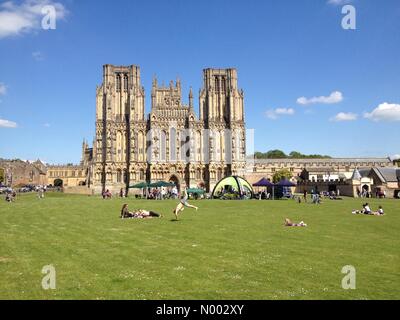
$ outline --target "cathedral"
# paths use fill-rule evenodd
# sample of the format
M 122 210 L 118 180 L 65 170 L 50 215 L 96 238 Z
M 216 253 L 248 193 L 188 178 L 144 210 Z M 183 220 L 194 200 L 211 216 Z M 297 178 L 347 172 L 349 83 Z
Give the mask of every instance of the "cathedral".
M 200 187 L 209 192 L 221 178 L 231 175 L 244 175 L 246 168 L 246 152 L 243 90 L 239 89 L 236 69 L 203 69 L 203 85 L 199 92 L 199 115 L 195 114 L 192 87 L 188 99 L 189 105 L 182 104 L 182 92 L 180 80 L 170 82 L 168 86 L 158 84 L 157 79 L 153 79 L 151 94 L 151 109 L 149 114 L 145 114 L 145 90 L 141 83 L 140 68 L 134 65 L 128 66 L 104 65 L 103 70 L 103 83 L 96 89 L 96 131 L 91 162 L 91 187 L 97 194 L 106 188 L 111 191 L 128 190 L 129 186 L 139 182 L 170 181 L 175 183 L 179 189 L 183 187 Z
M 278 170 L 288 170 L 292 176 L 291 180 L 297 185 L 296 192 L 315 189 L 330 191 L 340 191 L 340 195 L 358 196 L 358 190 L 363 190 L 377 194 L 385 191 L 389 198 L 400 198 L 400 171 L 390 158 L 353 158 L 257 159 L 246 154 L 246 139 L 243 90 L 239 89 L 236 69 L 203 69 L 203 83 L 198 96 L 198 115 L 194 110 L 194 95 L 190 87 L 188 105 L 182 104 L 182 90 L 180 81 L 170 82 L 168 86 L 158 84 L 157 79 L 153 79 L 150 97 L 152 106 L 149 113 L 145 114 L 145 91 L 141 83 L 139 66 L 124 66 L 104 65 L 103 70 L 103 83 L 96 89 L 96 113 L 95 136 L 92 147 L 84 140 L 82 144 L 81 164 L 45 165 L 39 161 L 33 162 L 0 159 L 0 184 L 11 186 L 22 184 L 45 184 L 63 188 L 65 193 L 98 194 L 107 189 L 115 194 L 121 190 L 130 191 L 129 186 L 142 182 L 171 181 L 180 189 L 184 187 L 201 187 L 210 193 L 221 178 L 232 175 L 242 176 L 251 184 L 263 178 L 271 179 Z

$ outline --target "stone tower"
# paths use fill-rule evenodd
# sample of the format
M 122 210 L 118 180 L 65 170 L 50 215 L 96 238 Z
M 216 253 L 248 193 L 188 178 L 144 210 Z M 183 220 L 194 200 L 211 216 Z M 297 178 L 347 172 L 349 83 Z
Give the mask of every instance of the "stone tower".
M 209 162 L 208 167 L 210 186 L 219 181 L 222 177 L 232 175 L 243 175 L 245 170 L 245 153 L 246 155 L 245 136 L 244 107 L 244 97 L 243 90 L 238 90 L 237 73 L 236 69 L 231 68 L 227 69 L 203 69 L 203 87 L 200 93 L 199 99 L 200 117 L 209 133 Z
M 140 81 L 140 70 L 138 66 L 123 66 L 103 65 L 103 84 L 96 89 L 96 135 L 94 149 L 93 187 L 97 193 L 105 188 L 116 190 L 127 187 L 130 181 L 139 178 L 145 179 L 146 163 L 146 129 L 144 97 L 145 93 Z

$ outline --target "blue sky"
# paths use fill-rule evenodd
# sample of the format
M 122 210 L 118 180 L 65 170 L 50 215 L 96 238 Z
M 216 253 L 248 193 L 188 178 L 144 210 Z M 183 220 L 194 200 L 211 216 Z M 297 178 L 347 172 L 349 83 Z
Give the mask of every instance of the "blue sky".
M 246 127 L 255 129 L 255 149 L 261 151 L 278 148 L 288 152 L 295 150 L 305 153 L 317 153 L 348 157 L 388 156 L 400 153 L 400 4 L 398 0 L 377 1 L 373 0 L 336 1 L 321 0 L 239 1 L 225 0 L 203 1 L 173 0 L 165 1 L 16 0 L 0 2 L 0 158 L 42 159 L 52 163 L 79 162 L 82 138 L 92 141 L 94 134 L 95 110 L 95 87 L 101 83 L 103 64 L 135 64 L 141 67 L 142 82 L 146 91 L 146 106 L 149 111 L 151 82 L 154 73 L 160 81 L 181 78 L 185 102 L 190 86 L 193 86 L 197 111 L 198 92 L 202 81 L 202 69 L 208 67 L 236 67 L 239 75 L 239 86 L 245 90 Z M 44 30 L 40 27 L 43 14 L 37 9 L 47 4 L 55 5 L 58 15 L 56 30 Z M 356 9 L 356 30 L 342 29 L 342 8 L 345 1 Z

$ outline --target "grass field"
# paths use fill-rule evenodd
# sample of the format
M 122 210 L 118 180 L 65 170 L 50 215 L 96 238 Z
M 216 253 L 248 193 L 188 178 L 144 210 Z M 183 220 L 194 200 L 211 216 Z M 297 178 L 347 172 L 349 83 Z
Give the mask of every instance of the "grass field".
M 341 201 L 326 200 L 322 205 L 299 204 L 292 200 L 270 201 L 231 201 L 207 200 L 192 202 L 200 207 L 199 212 L 186 208 L 179 222 L 173 221 L 172 211 L 176 201 L 151 201 L 128 199 L 103 200 L 95 197 L 58 194 L 46 194 L 46 199 L 40 200 L 33 195 L 21 195 L 14 204 L 0 201 L 0 299 L 390 299 L 400 299 L 400 200 L 369 200 L 373 210 L 381 203 L 386 213 L 384 217 L 352 215 L 350 210 L 361 207 L 362 200 L 348 199 Z M 119 210 L 123 202 L 128 202 L 131 208 L 151 209 L 166 214 L 163 219 L 119 219 Z M 56 290 L 42 290 L 42 266 L 53 264 L 56 270 Z M 345 275 L 340 272 L 344 265 L 353 265 L 356 269 L 356 290 L 343 290 L 340 283 Z M 308 224 L 308 228 L 290 228 L 282 226 L 285 216 L 295 221 L 303 220 Z

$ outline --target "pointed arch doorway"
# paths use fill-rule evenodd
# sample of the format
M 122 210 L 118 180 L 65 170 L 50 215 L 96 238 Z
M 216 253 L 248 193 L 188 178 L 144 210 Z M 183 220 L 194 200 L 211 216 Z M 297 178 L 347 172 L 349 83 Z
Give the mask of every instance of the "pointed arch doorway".
M 180 191 L 181 185 L 179 177 L 177 175 L 173 174 L 174 175 L 171 175 L 168 181 L 174 183 L 176 186 L 179 193 Z

